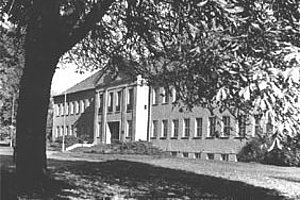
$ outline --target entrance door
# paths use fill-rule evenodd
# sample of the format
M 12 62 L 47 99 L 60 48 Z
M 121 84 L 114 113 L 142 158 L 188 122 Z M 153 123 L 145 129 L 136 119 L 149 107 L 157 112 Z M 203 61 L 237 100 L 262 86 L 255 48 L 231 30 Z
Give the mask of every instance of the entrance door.
M 120 137 L 119 139 L 119 122 L 108 122 L 108 124 L 111 134 L 111 142 L 118 141 L 119 141 Z

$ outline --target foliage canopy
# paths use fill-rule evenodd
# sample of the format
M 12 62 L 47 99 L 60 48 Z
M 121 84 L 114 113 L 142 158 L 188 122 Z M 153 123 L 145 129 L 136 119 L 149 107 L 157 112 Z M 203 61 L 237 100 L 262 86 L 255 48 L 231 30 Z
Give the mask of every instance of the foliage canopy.
M 64 56 L 64 61 L 78 61 L 80 65 L 97 68 L 103 66 L 108 62 L 112 63 L 116 72 L 121 68 L 133 69 L 148 78 L 150 84 L 156 83 L 174 86 L 177 90 L 178 99 L 190 107 L 198 105 L 223 109 L 232 109 L 233 114 L 237 114 L 241 111 L 251 114 L 262 113 L 265 120 L 271 120 L 275 127 L 279 137 L 292 136 L 296 135 L 300 127 L 299 86 L 300 73 L 299 68 L 300 56 L 299 51 L 300 45 L 299 41 L 300 15 L 299 0 L 270 0 L 266 1 L 258 0 L 227 1 L 221 0 L 200 0 L 196 1 L 182 0 L 177 1 L 167 0 L 162 1 L 152 0 L 147 1 L 143 0 L 51 0 L 46 1 L 36 0 L 16 0 L 14 1 L 3 1 L 2 8 L 8 15 L 11 22 L 19 25 L 20 29 L 26 29 L 30 24 L 44 26 L 49 22 L 53 22 L 57 27 L 52 31 L 60 42 L 58 49 L 62 57 L 67 51 L 69 56 Z M 124 65 L 119 65 L 120 59 L 129 61 Z M 37 17 L 41 17 L 40 21 L 32 21 Z

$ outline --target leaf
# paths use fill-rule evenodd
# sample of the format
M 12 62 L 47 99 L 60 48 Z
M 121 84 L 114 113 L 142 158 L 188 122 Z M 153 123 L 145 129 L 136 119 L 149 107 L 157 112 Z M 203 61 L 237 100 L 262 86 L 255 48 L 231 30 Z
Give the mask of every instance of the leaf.
M 225 10 L 230 13 L 233 14 L 235 14 L 240 13 L 244 11 L 244 8 L 240 6 L 237 6 L 233 8 L 226 8 Z
M 259 83 L 258 86 L 261 91 L 267 88 L 268 86 L 267 82 L 265 81 L 263 81 Z
M 207 4 L 208 0 L 200 2 L 196 5 L 200 7 L 201 7 Z
M 259 24 L 251 22 L 253 23 L 251 23 L 252 27 L 254 27 L 256 29 L 261 29 Z

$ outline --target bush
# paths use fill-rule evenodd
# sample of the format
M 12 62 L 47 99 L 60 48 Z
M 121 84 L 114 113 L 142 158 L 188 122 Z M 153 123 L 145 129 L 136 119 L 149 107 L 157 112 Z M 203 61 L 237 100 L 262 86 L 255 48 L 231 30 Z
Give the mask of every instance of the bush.
M 266 149 L 263 148 L 263 141 L 259 138 L 255 138 L 252 140 L 244 146 L 237 156 L 238 160 L 244 162 L 260 162 L 260 163 L 264 160 L 265 152 L 266 154 Z
M 89 153 L 96 153 L 103 154 L 101 153 L 110 154 L 128 154 L 149 155 L 167 155 L 167 153 L 158 148 L 153 146 L 152 143 L 144 141 L 128 142 L 124 142 L 116 141 L 111 144 L 101 144 L 94 146 L 90 148 L 86 148 L 80 149 L 84 152 Z
M 83 143 L 83 140 L 77 137 L 73 136 L 65 136 L 65 147 L 68 147 L 74 145 L 72 144 Z M 59 144 L 60 147 L 62 144 L 63 137 L 61 135 L 60 137 L 56 138 L 55 143 Z
M 263 164 L 267 164 L 281 166 L 300 166 L 300 145 L 299 141 L 300 137 L 298 136 L 294 138 L 289 138 L 285 141 L 282 142 L 283 148 L 281 149 L 274 149 L 268 152 L 266 147 L 264 148 L 265 145 L 269 146 L 271 142 L 269 139 L 263 138 L 255 138 L 248 143 L 239 153 L 237 156 L 239 161 L 246 162 L 258 162 Z

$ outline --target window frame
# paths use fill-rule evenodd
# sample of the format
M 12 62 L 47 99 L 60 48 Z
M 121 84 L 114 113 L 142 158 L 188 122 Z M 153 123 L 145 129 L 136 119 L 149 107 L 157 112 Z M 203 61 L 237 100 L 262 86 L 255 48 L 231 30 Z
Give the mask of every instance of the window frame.
M 179 134 L 179 120 L 177 119 L 173 119 L 172 122 L 172 132 L 171 137 L 174 138 L 178 138 Z
M 229 136 L 230 138 L 231 126 L 231 121 L 230 116 L 226 115 L 222 117 L 222 137 L 228 138 Z
M 163 120 L 162 121 L 162 125 L 161 130 L 162 128 L 161 133 L 161 138 L 167 138 L 168 132 L 168 121 L 169 120 L 165 119 Z
M 183 123 L 183 138 L 187 138 L 190 137 L 190 133 L 191 129 L 190 124 L 191 126 L 190 122 L 190 118 L 184 118 Z
M 208 133 L 207 138 L 212 138 L 216 136 L 216 116 L 210 116 L 208 119 Z
M 151 134 L 151 138 L 157 138 L 157 137 L 159 133 L 158 127 L 159 129 L 158 124 L 158 120 L 152 120 L 152 127 Z
M 195 120 L 195 133 L 194 137 L 198 138 L 202 137 L 203 133 L 203 118 L 201 117 L 197 117 Z

